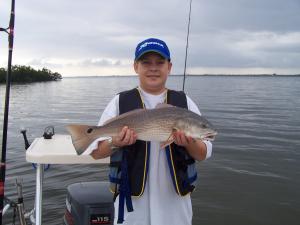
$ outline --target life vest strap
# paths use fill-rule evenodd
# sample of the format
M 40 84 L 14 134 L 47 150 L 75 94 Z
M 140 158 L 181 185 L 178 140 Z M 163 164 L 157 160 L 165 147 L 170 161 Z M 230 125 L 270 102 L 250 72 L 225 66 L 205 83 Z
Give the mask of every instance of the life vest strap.
M 131 196 L 131 192 L 129 182 L 128 172 L 127 157 L 127 151 L 125 150 L 123 150 L 123 158 L 121 166 L 121 178 L 119 188 L 119 205 L 118 218 L 117 222 L 118 224 L 123 223 L 124 219 L 124 213 L 125 201 L 126 203 L 128 213 L 133 211 L 133 208 Z
M 189 188 L 187 187 L 192 186 L 191 191 L 195 188 L 194 187 L 193 185 L 189 185 L 196 181 L 197 178 L 197 174 L 195 174 L 195 175 L 183 181 L 183 188 Z
M 121 165 L 121 161 L 111 161 L 109 165 L 109 167 L 120 167 Z
M 120 178 L 116 178 L 109 175 L 109 179 L 111 183 L 120 184 L 121 183 L 121 179 Z

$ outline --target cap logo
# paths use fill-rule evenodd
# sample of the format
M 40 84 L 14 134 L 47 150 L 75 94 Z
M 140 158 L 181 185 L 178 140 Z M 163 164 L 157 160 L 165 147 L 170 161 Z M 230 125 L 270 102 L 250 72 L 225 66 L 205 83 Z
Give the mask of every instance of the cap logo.
M 163 48 L 164 48 L 164 45 L 160 43 L 156 42 L 147 42 L 143 43 L 139 48 L 138 51 L 139 51 L 143 48 L 148 46 L 149 45 L 158 45 Z

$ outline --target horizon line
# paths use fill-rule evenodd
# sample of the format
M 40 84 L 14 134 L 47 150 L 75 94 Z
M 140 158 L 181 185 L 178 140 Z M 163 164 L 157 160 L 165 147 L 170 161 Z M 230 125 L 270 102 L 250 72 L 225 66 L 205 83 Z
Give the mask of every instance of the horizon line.
M 299 74 L 278 74 L 274 73 L 272 74 L 267 74 L 261 73 L 263 74 L 186 74 L 186 76 L 300 76 L 300 72 Z M 100 77 L 130 77 L 139 76 L 135 74 L 133 75 L 77 75 L 62 75 L 63 78 L 83 78 Z M 185 75 L 177 74 L 170 74 L 170 76 L 181 76 L 183 77 Z

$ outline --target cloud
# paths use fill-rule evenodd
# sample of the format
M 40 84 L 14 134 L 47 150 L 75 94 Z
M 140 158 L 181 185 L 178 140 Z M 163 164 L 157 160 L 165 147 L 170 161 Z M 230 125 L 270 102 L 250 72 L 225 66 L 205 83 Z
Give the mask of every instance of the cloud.
M 32 66 L 37 67 L 41 68 L 39 67 L 51 68 L 55 67 L 56 68 L 62 68 L 63 66 L 62 64 L 53 62 L 53 60 L 51 59 L 41 58 L 43 59 L 33 59 L 31 60 L 27 63 L 25 64 Z
M 257 32 L 260 31 L 290 32 L 299 30 L 300 22 L 299 18 L 300 2 L 297 0 L 288 0 L 284 1 L 278 0 L 225 0 L 227 1 L 219 0 L 212 1 L 193 1 L 193 22 L 196 27 L 201 27 L 205 30 L 215 32 L 226 30 L 245 30 Z
M 143 39 L 150 37 L 156 37 L 164 39 L 170 47 L 173 64 L 173 73 L 179 74 L 183 72 L 187 29 L 189 2 L 180 0 L 150 1 L 128 0 L 125 5 L 123 0 L 105 1 L 89 0 L 84 2 L 77 0 L 66 0 L 38 1 L 29 0 L 17 2 L 16 10 L 16 19 L 14 63 L 32 65 L 39 67 L 49 67 L 63 73 L 76 75 L 80 70 L 80 75 L 91 75 L 107 73 L 113 69 L 114 73 L 133 73 L 132 64 L 136 44 Z M 300 69 L 299 44 L 300 24 L 300 0 L 225 0 L 206 1 L 193 1 L 187 66 L 190 71 L 210 71 L 223 69 L 224 73 L 245 68 L 260 70 L 257 68 L 271 68 L 289 71 Z M 6 0 L 0 7 L 0 21 L 8 21 L 10 4 Z M 7 44 L 7 39 L 0 36 L 0 49 Z M 6 54 L 1 51 L 0 64 L 5 65 Z
M 97 58 L 93 59 L 87 59 L 77 64 L 77 66 L 94 66 L 98 67 L 98 66 L 102 67 L 105 66 L 103 67 L 114 66 L 119 66 L 121 65 L 121 61 L 119 60 L 115 61 L 106 59 L 102 59 Z
M 67 67 L 86 67 L 84 68 L 91 67 L 100 67 L 98 68 L 105 67 L 115 67 L 122 66 L 122 62 L 120 60 L 102 59 L 99 58 L 85 59 L 78 61 L 72 61 L 74 60 L 68 61 L 64 61 L 63 59 L 55 58 L 43 58 L 41 59 L 33 59 L 27 62 L 26 64 L 31 66 L 42 67 L 54 67 L 58 68 Z

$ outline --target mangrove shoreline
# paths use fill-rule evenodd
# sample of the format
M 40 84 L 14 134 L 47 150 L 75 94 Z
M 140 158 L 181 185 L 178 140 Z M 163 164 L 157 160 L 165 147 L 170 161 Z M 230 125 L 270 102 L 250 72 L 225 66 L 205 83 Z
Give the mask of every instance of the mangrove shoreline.
M 28 83 L 37 82 L 54 81 L 58 81 L 62 79 L 62 75 L 56 72 L 53 72 L 46 68 L 40 69 L 42 70 L 37 70 L 29 66 L 16 65 L 12 66 L 11 82 L 14 83 Z M 4 83 L 6 82 L 7 70 L 4 68 L 0 68 L 0 83 Z

